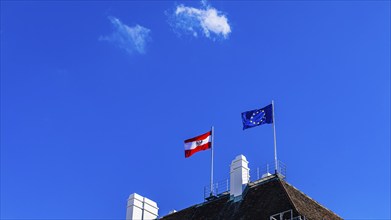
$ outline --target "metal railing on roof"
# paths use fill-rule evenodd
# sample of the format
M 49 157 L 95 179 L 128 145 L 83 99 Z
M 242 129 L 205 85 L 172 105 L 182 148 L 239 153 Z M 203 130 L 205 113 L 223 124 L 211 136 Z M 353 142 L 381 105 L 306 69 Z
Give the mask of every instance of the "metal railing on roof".
M 270 216 L 269 220 L 305 220 L 307 219 L 303 216 L 299 216 L 293 217 L 293 211 L 291 208 L 290 210 L 282 211 L 284 212 L 277 213 L 271 216 Z
M 282 162 L 278 160 L 278 166 L 276 170 L 275 167 L 274 162 L 269 164 L 266 164 L 260 168 L 261 167 L 257 167 L 254 171 L 250 169 L 250 182 L 254 182 L 262 178 L 266 174 L 273 174 L 277 173 L 278 174 L 284 178 L 286 178 L 286 165 Z M 208 198 L 212 198 L 218 196 L 219 196 L 228 191 L 229 191 L 230 186 L 230 182 L 228 177 L 227 179 L 222 180 L 214 183 L 212 187 L 208 185 L 204 187 L 204 199 L 208 200 Z
M 274 162 L 272 163 L 268 163 L 262 166 L 252 170 L 250 168 L 250 180 L 253 182 L 262 178 L 262 177 L 266 177 L 264 175 L 272 174 L 276 174 L 276 173 L 284 177 L 285 179 L 286 175 L 286 165 L 282 162 L 279 159 L 278 162 L 277 168 L 276 170 Z
M 298 217 L 294 217 L 290 220 L 305 220 L 307 219 L 303 216 L 296 216 Z
M 229 191 L 229 180 L 227 177 L 227 179 L 216 182 L 212 185 L 212 190 L 210 185 L 204 187 L 204 199 L 206 199 L 210 197 L 217 196 L 218 196 L 224 193 L 225 192 Z

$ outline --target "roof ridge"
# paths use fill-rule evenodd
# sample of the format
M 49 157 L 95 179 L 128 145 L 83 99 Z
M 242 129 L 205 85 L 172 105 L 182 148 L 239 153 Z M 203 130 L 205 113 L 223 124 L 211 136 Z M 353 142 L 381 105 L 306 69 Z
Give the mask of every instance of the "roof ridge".
M 280 184 L 283 189 L 284 192 L 287 197 L 289 202 L 292 206 L 295 211 L 300 214 L 298 209 L 297 208 L 296 204 L 294 203 L 291 197 L 287 191 L 287 190 L 282 182 L 284 180 L 277 174 L 272 174 L 269 178 L 261 179 L 254 182 L 253 183 L 254 185 L 252 186 L 256 186 L 260 185 L 265 184 L 272 181 L 276 181 Z M 285 180 L 284 182 L 286 182 Z
M 298 212 L 300 211 L 298 210 L 297 210 L 296 206 L 293 201 L 291 197 L 287 191 L 287 190 L 284 185 L 285 184 L 282 184 L 282 181 L 284 181 L 284 183 L 291 187 L 303 195 L 308 198 L 312 201 L 314 202 L 321 207 L 332 213 L 342 219 L 344 219 L 337 214 L 331 210 L 327 208 L 309 196 L 307 195 L 303 192 L 294 186 L 290 184 L 286 181 L 284 180 L 280 180 L 283 187 L 285 192 L 288 194 L 289 200 L 291 200 L 293 205 Z
M 289 201 L 293 207 L 296 212 L 300 214 L 298 209 L 297 208 L 296 204 L 294 203 L 291 197 L 287 191 L 287 190 L 282 182 L 283 180 L 279 178 L 281 177 L 277 176 L 277 179 L 280 184 L 284 190 L 283 190 L 288 198 L 289 198 Z M 287 182 L 285 181 L 284 181 L 285 183 Z

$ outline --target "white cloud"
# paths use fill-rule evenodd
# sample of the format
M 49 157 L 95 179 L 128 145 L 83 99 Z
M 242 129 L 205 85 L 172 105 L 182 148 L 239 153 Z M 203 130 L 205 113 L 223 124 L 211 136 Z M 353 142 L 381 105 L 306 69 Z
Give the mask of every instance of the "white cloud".
M 206 36 L 207 38 L 222 37 L 225 39 L 228 37 L 231 32 L 231 28 L 228 22 L 227 18 L 223 13 L 208 5 L 207 5 L 206 1 L 202 1 L 203 8 L 199 8 L 189 7 L 182 5 L 177 6 L 175 11 L 172 16 L 170 23 L 176 32 L 182 32 L 193 35 L 195 37 L 199 36 L 199 34 Z
M 107 41 L 112 43 L 118 47 L 125 50 L 127 53 L 132 54 L 136 52 L 141 54 L 145 53 L 145 48 L 147 43 L 150 39 L 150 29 L 144 27 L 139 25 L 135 25 L 134 27 L 130 27 L 122 22 L 117 18 L 113 17 L 108 17 L 114 27 L 114 31 L 111 35 L 107 36 L 102 36 L 98 39 L 102 40 Z

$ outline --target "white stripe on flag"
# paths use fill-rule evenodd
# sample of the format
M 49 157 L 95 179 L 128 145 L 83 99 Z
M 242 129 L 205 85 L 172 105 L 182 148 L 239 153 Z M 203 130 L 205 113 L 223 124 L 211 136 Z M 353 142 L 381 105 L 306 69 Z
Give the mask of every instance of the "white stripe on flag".
M 194 149 L 198 146 L 199 146 L 203 145 L 209 142 L 211 142 L 211 137 L 210 135 L 208 136 L 204 139 L 198 140 L 191 142 L 185 143 L 185 147 L 184 145 L 185 150 L 190 150 Z

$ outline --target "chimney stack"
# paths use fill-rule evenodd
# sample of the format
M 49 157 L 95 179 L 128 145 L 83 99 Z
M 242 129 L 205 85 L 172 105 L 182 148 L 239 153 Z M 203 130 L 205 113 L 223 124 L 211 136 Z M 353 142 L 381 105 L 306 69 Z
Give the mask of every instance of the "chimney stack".
M 231 162 L 230 169 L 230 194 L 232 198 L 236 201 L 241 199 L 242 193 L 244 189 L 249 182 L 250 178 L 248 165 L 248 161 L 244 155 L 239 155 Z
M 128 200 L 127 209 L 126 220 L 150 220 L 157 219 L 158 217 L 158 210 L 157 203 L 145 197 L 139 195 L 135 193 L 134 193 L 129 196 Z

